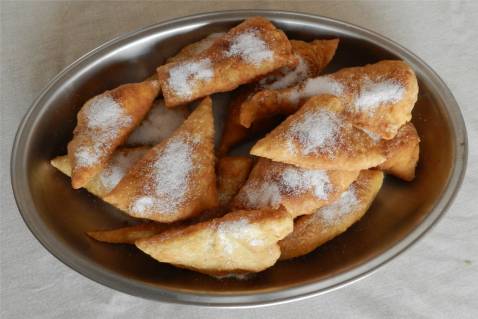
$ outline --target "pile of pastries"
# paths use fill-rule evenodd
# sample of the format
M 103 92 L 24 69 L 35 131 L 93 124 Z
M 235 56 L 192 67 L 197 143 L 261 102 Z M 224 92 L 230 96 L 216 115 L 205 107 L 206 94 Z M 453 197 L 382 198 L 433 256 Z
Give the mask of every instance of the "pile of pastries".
M 418 92 L 417 79 L 412 69 L 403 61 L 386 60 L 364 66 L 345 68 L 334 73 L 321 75 L 332 59 L 339 44 L 339 39 L 320 39 L 309 42 L 290 39 L 264 17 L 252 17 L 224 33 L 215 33 L 184 48 L 157 68 L 156 74 L 139 83 L 125 84 L 89 99 L 77 113 L 77 124 L 67 148 L 69 154 L 52 159 L 51 165 L 70 177 L 73 189 L 83 188 L 132 217 L 132 225 L 117 229 L 93 230 L 87 234 L 99 242 L 132 244 L 158 261 L 218 277 L 242 275 L 259 272 L 274 265 L 278 261 L 305 255 L 345 231 L 365 214 L 381 187 L 385 172 L 408 182 L 414 178 L 419 155 L 419 135 L 410 120 Z M 233 92 L 219 145 L 215 147 L 215 128 L 211 95 L 220 92 Z M 232 149 L 251 140 L 255 142 L 247 156 L 229 156 Z

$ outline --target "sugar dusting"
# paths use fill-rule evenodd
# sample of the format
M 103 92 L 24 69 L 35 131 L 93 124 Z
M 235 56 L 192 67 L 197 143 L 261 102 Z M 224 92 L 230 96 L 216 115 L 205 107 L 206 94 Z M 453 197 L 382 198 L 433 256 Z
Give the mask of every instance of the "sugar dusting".
M 294 55 L 298 58 L 299 62 L 295 68 L 291 69 L 288 67 L 284 67 L 279 70 L 280 76 L 273 75 L 266 77 L 259 82 L 260 87 L 264 89 L 269 89 L 274 90 L 286 88 L 294 85 L 304 80 L 309 76 L 310 72 L 310 66 L 304 58 L 297 54 Z
M 236 221 L 222 222 L 218 227 L 218 236 L 219 242 L 225 254 L 230 256 L 234 254 L 237 247 L 241 247 L 245 244 L 251 247 L 257 247 L 265 244 L 264 235 L 260 228 L 253 224 L 246 218 L 242 218 Z
M 247 64 L 259 65 L 265 61 L 270 60 L 274 57 L 274 53 L 269 49 L 267 43 L 262 40 L 256 30 L 250 29 L 236 36 L 231 42 L 229 49 L 225 52 L 225 56 L 228 57 L 238 56 L 242 58 Z
M 182 62 L 176 65 L 169 70 L 169 75 L 168 84 L 170 89 L 174 91 L 176 95 L 187 98 L 191 96 L 195 87 L 199 81 L 207 81 L 213 78 L 214 72 L 211 62 L 209 58 L 205 58 L 194 62 Z
M 126 144 L 131 145 L 155 145 L 167 138 L 174 132 L 174 130 L 180 126 L 187 116 L 187 112 L 184 108 L 178 107 L 172 109 L 165 107 L 163 99 L 156 101 L 145 118 L 138 127 L 134 130 L 127 140 Z
M 359 203 L 359 199 L 357 198 L 355 185 L 354 187 L 353 183 L 346 191 L 342 193 L 338 200 L 331 204 L 323 207 L 318 210 L 315 214 L 316 217 L 321 219 L 330 225 L 335 223 L 341 218 L 349 214 L 356 208 Z
M 85 122 L 87 129 L 86 133 L 93 143 L 90 145 L 84 145 L 78 148 L 74 155 L 75 159 L 76 165 L 80 167 L 88 167 L 96 164 L 105 156 L 106 156 L 112 142 L 113 143 L 120 133 L 121 129 L 130 126 L 133 120 L 131 116 L 125 112 L 121 105 L 117 102 L 108 94 L 104 94 L 93 98 L 89 104 L 85 106 L 84 113 Z
M 305 113 L 302 120 L 295 123 L 285 132 L 285 136 L 290 142 L 289 152 L 295 152 L 295 146 L 291 141 L 297 141 L 300 151 L 307 155 L 314 153 L 326 153 L 330 155 L 334 154 L 335 147 L 338 136 L 342 126 L 343 126 L 343 121 L 334 113 L 324 109 L 315 112 L 310 111 Z
M 367 134 L 374 144 L 375 144 L 381 141 L 381 136 L 375 133 L 364 128 L 361 128 L 361 130 Z
M 112 158 L 108 165 L 99 175 L 100 180 L 103 186 L 108 192 L 114 189 L 132 165 L 143 156 L 146 151 L 143 147 L 138 149 L 124 150 L 120 150 L 115 153 Z
M 299 196 L 311 191 L 318 198 L 324 200 L 328 198 L 329 193 L 333 190 L 327 172 L 323 170 L 306 170 L 290 165 L 275 163 L 271 163 L 264 177 L 259 180 L 254 179 L 247 182 L 238 195 L 239 200 L 244 202 L 248 208 L 266 208 L 264 207 L 278 208 L 282 201 L 284 196 Z
M 147 176 L 151 183 L 145 183 L 143 190 L 143 196 L 138 197 L 130 206 L 131 211 L 143 217 L 149 216 L 155 213 L 170 214 L 174 213 L 184 202 L 187 198 L 188 183 L 193 169 L 193 164 L 192 151 L 194 144 L 191 140 L 179 137 L 170 141 L 156 159 L 151 165 L 151 176 Z
M 355 100 L 354 106 L 356 111 L 363 112 L 373 113 L 379 106 L 383 104 L 396 102 L 403 98 L 405 92 L 405 88 L 401 84 L 394 80 L 388 79 L 386 80 L 372 81 L 368 77 L 363 80 L 363 84 Z
M 312 189 L 316 197 L 324 200 L 328 198 L 328 194 L 331 190 L 331 185 L 326 171 L 320 170 L 302 170 L 290 167 L 287 167 L 282 174 L 282 179 L 285 187 L 289 193 L 302 193 L 310 189 Z
M 294 88 L 287 92 L 287 97 L 290 102 L 294 104 L 299 104 L 300 100 L 308 98 L 314 96 L 324 94 L 329 94 L 333 95 L 338 96 L 342 95 L 344 91 L 344 87 L 341 83 L 329 76 L 320 76 L 315 78 L 311 78 L 305 81 L 300 85 Z

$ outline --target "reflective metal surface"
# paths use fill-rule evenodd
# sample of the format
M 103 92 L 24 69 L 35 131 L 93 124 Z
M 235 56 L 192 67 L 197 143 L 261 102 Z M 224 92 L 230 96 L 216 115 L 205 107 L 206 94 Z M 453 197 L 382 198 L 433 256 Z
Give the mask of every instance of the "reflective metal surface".
M 290 301 L 323 293 L 352 282 L 369 274 L 402 252 L 429 230 L 449 206 L 460 185 L 466 167 L 467 149 L 465 126 L 457 104 L 447 87 L 425 63 L 405 49 L 378 34 L 341 22 L 326 18 L 297 13 L 270 11 L 230 11 L 197 15 L 158 24 L 112 40 L 84 56 L 59 74 L 41 94 L 29 110 L 19 128 L 13 150 L 11 168 L 13 189 L 20 212 L 31 231 L 50 252 L 67 265 L 91 279 L 115 289 L 138 296 L 169 302 L 229 307 L 256 306 Z M 347 66 L 361 65 L 388 58 L 399 58 L 408 62 L 415 70 L 419 79 L 420 95 L 412 117 L 421 138 L 421 157 L 415 182 L 407 183 L 388 177 L 378 197 L 364 218 L 343 235 L 305 257 L 281 263 L 247 281 L 221 280 L 158 263 L 133 247 L 98 243 L 84 235 L 84 231 L 120 226 L 129 220 L 126 216 L 84 191 L 76 191 L 71 188 L 68 179 L 49 165 L 49 160 L 54 156 L 66 153 L 66 144 L 71 138 L 77 111 L 86 100 L 95 95 L 123 83 L 141 80 L 151 74 L 157 66 L 183 46 L 212 32 L 223 31 L 252 15 L 263 15 L 270 19 L 292 38 L 306 40 L 327 37 L 340 37 L 341 44 L 329 72 Z M 215 107 L 218 111 L 227 99 L 227 94 L 215 98 Z

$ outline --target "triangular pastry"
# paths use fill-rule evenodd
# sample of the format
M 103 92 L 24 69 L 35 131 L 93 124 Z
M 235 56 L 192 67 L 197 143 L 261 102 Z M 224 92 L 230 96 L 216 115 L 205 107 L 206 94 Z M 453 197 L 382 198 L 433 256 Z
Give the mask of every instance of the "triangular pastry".
M 292 49 L 295 56 L 299 62 L 293 66 L 286 66 L 272 72 L 257 82 L 250 84 L 239 90 L 232 99 L 225 122 L 223 133 L 218 151 L 218 155 L 225 155 L 233 146 L 246 139 L 251 137 L 257 133 L 264 132 L 269 128 L 273 128 L 269 124 L 274 124 L 271 120 L 265 118 L 261 121 L 256 121 L 249 129 L 240 124 L 239 119 L 241 104 L 256 92 L 266 89 L 281 89 L 293 86 L 308 78 L 317 76 L 328 64 L 332 59 L 335 53 L 339 40 L 334 38 L 331 40 L 315 40 L 311 42 L 307 42 L 291 40 Z
M 102 170 L 109 160 L 117 147 L 124 143 L 128 136 L 141 121 L 151 107 L 154 100 L 159 92 L 159 86 L 157 81 L 148 81 L 122 85 L 117 88 L 94 97 L 86 102 L 77 115 L 77 125 L 74 131 L 74 136 L 68 145 L 68 155 L 72 170 L 72 185 L 75 189 L 83 187 Z
M 310 98 L 296 113 L 290 116 L 276 128 L 253 146 L 250 153 L 254 155 L 268 158 L 274 161 L 286 163 L 309 169 L 344 170 L 358 170 L 370 168 L 385 162 L 385 157 L 379 143 L 380 139 L 375 136 L 352 125 L 343 114 L 343 105 L 337 97 L 328 94 Z
M 396 137 L 391 140 L 382 141 L 387 160 L 376 167 L 384 172 L 395 176 L 406 181 L 412 181 L 415 176 L 415 170 L 419 157 L 419 145 L 420 139 L 416 130 L 413 124 L 410 122 L 400 128 Z
M 152 237 L 136 241 L 136 246 L 156 260 L 215 276 L 221 276 L 233 273 L 238 274 L 246 272 L 259 272 L 273 265 L 280 256 L 280 250 L 277 242 L 291 232 L 293 227 L 293 221 L 289 214 L 282 210 L 259 210 L 257 211 L 237 211 L 229 213 L 223 217 L 180 229 L 172 229 Z
M 246 182 L 232 201 L 230 206 L 234 209 L 255 209 L 270 208 L 277 209 L 282 206 L 294 217 L 305 214 L 310 214 L 316 209 L 333 201 L 356 179 L 359 173 L 358 171 L 337 171 L 311 170 L 303 169 L 290 165 L 281 163 L 273 162 L 262 157 L 253 168 Z
M 102 242 L 132 244 L 136 240 L 150 237 L 173 227 L 183 227 L 214 218 L 221 217 L 227 212 L 226 210 L 230 201 L 246 180 L 252 167 L 253 162 L 252 158 L 236 156 L 238 157 L 226 157 L 219 159 L 217 166 L 217 176 L 219 207 L 202 213 L 198 216 L 192 218 L 185 221 L 170 224 L 151 222 L 108 230 L 101 230 L 86 233 L 91 237 Z
M 411 119 L 411 112 L 417 99 L 418 87 L 416 76 L 412 69 L 404 61 L 390 60 L 386 60 L 360 67 L 345 68 L 335 73 L 308 79 L 293 87 L 279 90 L 263 90 L 252 96 L 242 104 L 240 114 L 240 123 L 246 127 L 250 127 L 253 122 L 264 117 L 269 117 L 273 114 L 290 114 L 294 112 L 310 97 L 322 94 L 329 94 L 337 96 L 345 106 L 344 115 L 357 126 L 368 130 L 386 139 L 390 139 L 394 137 L 400 127 Z
M 383 173 L 379 171 L 366 170 L 361 172 L 357 180 L 334 202 L 326 206 L 320 208 L 312 214 L 299 217 L 294 220 L 294 230 L 285 238 L 279 242 L 281 249 L 281 260 L 290 259 L 307 254 L 328 241 L 343 233 L 352 225 L 359 220 L 365 214 L 375 198 L 382 185 L 383 177 Z
M 177 106 L 214 93 L 230 91 L 241 85 L 249 82 L 274 70 L 290 63 L 293 57 L 290 43 L 285 34 L 266 19 L 259 17 L 254 17 L 246 20 L 242 23 L 228 31 L 225 35 L 216 39 L 210 47 L 198 55 L 187 59 L 169 63 L 158 68 L 158 77 L 167 107 Z
M 102 198 L 112 190 L 113 190 L 126 173 L 134 164 L 137 161 L 146 153 L 149 148 L 147 147 L 137 147 L 133 148 L 118 148 L 106 165 L 99 173 L 83 187 L 87 190 L 100 198 Z M 51 165 L 58 169 L 67 176 L 71 176 L 71 166 L 67 155 L 59 156 L 51 160 Z
M 179 128 L 173 134 L 169 139 L 165 140 L 148 151 L 130 170 L 111 193 L 103 199 L 134 217 L 149 219 L 161 222 L 171 222 L 191 217 L 203 211 L 217 206 L 217 199 L 216 180 L 214 168 L 214 128 L 211 99 L 209 97 L 204 99 Z

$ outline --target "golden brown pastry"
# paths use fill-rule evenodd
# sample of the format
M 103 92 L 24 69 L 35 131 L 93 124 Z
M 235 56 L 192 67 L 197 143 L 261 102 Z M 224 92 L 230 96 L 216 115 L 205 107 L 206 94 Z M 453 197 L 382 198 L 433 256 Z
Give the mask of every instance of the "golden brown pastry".
M 215 40 L 211 47 L 194 57 L 187 59 L 166 64 L 158 68 L 158 77 L 165 100 L 166 106 L 171 107 L 177 106 L 214 93 L 229 91 L 285 65 L 289 65 L 293 57 L 290 43 L 284 33 L 272 25 L 268 20 L 261 17 L 254 17 L 246 20 L 239 25 L 233 28 L 223 36 Z
M 277 242 L 291 232 L 293 227 L 293 221 L 289 214 L 282 210 L 258 210 L 256 211 L 237 211 L 229 213 L 223 217 L 180 229 L 172 229 L 155 236 L 145 239 L 141 239 L 135 242 L 137 247 L 158 261 L 216 276 L 221 276 L 233 273 L 238 274 L 246 272 L 259 272 L 273 265 L 280 256 L 280 250 Z
M 219 38 L 225 35 L 225 32 L 216 32 L 218 33 L 213 33 L 202 39 L 198 41 L 188 45 L 184 47 L 174 56 L 167 59 L 167 63 L 177 62 L 193 58 L 211 47 L 214 42 Z
M 134 148 L 118 148 L 114 153 L 110 161 L 106 165 L 103 170 L 92 179 L 83 187 L 91 193 L 101 198 L 107 194 L 116 186 L 126 173 L 133 165 L 137 161 L 146 153 L 149 148 L 147 147 L 138 147 Z M 67 155 L 59 156 L 51 160 L 51 165 L 58 169 L 67 176 L 71 176 L 71 166 Z
M 255 209 L 270 208 L 277 209 L 282 205 L 293 217 L 305 214 L 310 214 L 316 209 L 333 201 L 356 179 L 359 173 L 358 171 L 335 171 L 311 170 L 301 169 L 291 165 L 274 162 L 264 158 L 260 158 L 254 167 L 251 172 L 248 179 L 233 200 L 230 206 L 234 209 Z
M 224 157 L 219 160 L 217 165 L 218 187 L 219 207 L 227 207 L 232 198 L 235 196 L 247 179 L 252 168 L 253 163 L 253 159 L 249 157 L 239 156 L 232 156 L 230 157 Z
M 117 147 L 124 143 L 128 136 L 141 121 L 148 111 L 159 92 L 159 85 L 157 81 L 148 80 L 143 82 L 122 85 L 117 88 L 94 97 L 86 102 L 77 115 L 77 123 L 72 141 L 68 145 L 68 155 L 72 170 L 72 185 L 75 189 L 83 187 L 103 169 L 110 159 Z
M 370 168 L 383 163 L 386 159 L 380 143 L 380 139 L 352 125 L 343 114 L 344 106 L 337 97 L 330 95 L 322 95 L 311 98 L 295 113 L 290 116 L 276 128 L 253 146 L 250 153 L 254 155 L 268 158 L 274 161 L 291 164 L 308 169 L 345 170 L 358 170 Z
M 412 123 L 407 123 L 399 129 L 398 133 L 394 139 L 390 140 L 386 140 L 382 142 L 386 154 L 387 160 L 378 166 L 377 168 L 389 174 L 393 175 L 406 181 L 412 181 L 415 176 L 415 170 L 419 157 L 419 145 L 420 139 L 416 130 Z
M 294 87 L 276 90 L 265 90 L 258 92 L 242 104 L 240 114 L 240 123 L 246 127 L 250 127 L 253 122 L 264 117 L 269 117 L 273 114 L 290 114 L 296 111 L 302 104 L 306 100 L 312 96 L 323 94 L 329 94 L 337 96 L 344 105 L 344 115 L 355 125 L 370 131 L 386 139 L 390 139 L 394 137 L 400 127 L 411 119 L 411 112 L 417 99 L 418 87 L 416 76 L 412 69 L 403 61 L 385 60 L 377 63 L 359 67 L 345 68 L 335 73 L 305 80 Z
M 225 209 L 234 195 L 235 195 L 246 180 L 252 167 L 253 162 L 252 158 L 236 156 L 238 157 L 224 157 L 218 161 L 218 191 L 219 205 L 218 209 L 212 209 L 188 220 L 170 224 L 151 222 L 108 230 L 103 230 L 86 233 L 91 237 L 101 242 L 116 243 L 133 244 L 135 240 L 151 237 L 168 229 L 186 226 L 209 220 L 213 218 L 221 217 L 226 213 Z
M 309 253 L 326 242 L 345 232 L 348 228 L 360 219 L 367 211 L 381 187 L 383 180 L 383 173 L 379 171 L 367 170 L 361 172 L 357 180 L 334 202 L 326 206 L 321 207 L 313 214 L 299 217 L 294 220 L 294 231 L 278 243 L 281 249 L 281 260 L 289 259 L 304 255 Z
M 94 239 L 101 242 L 116 244 L 134 244 L 137 240 L 151 237 L 168 229 L 170 229 L 172 224 L 159 223 L 153 222 L 148 223 L 144 223 L 132 226 L 122 227 L 117 229 L 96 231 L 87 232 L 88 235 Z
M 153 104 L 150 110 L 140 124 L 129 136 L 125 144 L 128 146 L 138 146 L 143 145 L 154 146 L 170 136 L 184 121 L 190 113 L 187 107 L 183 106 L 172 109 L 170 108 L 166 108 L 162 99 L 157 99 Z
M 134 165 L 111 193 L 103 199 L 134 217 L 150 219 L 161 222 L 171 222 L 191 217 L 203 211 L 217 206 L 217 198 L 214 150 L 214 128 L 211 99 L 209 97 L 204 99 L 185 121 L 173 134 L 169 139 L 165 140 L 151 149 Z
M 245 127 L 239 123 L 239 116 L 242 103 L 255 93 L 261 90 L 268 89 L 283 89 L 294 85 L 308 78 L 317 76 L 329 63 L 332 59 L 339 43 L 338 39 L 330 40 L 315 40 L 311 42 L 307 42 L 291 40 L 292 50 L 299 62 L 292 67 L 286 66 L 274 71 L 256 83 L 248 85 L 240 90 L 233 98 L 228 111 L 218 152 L 220 156 L 224 155 L 236 144 L 259 133 L 272 129 L 274 122 L 267 118 L 254 122 L 250 128 Z

